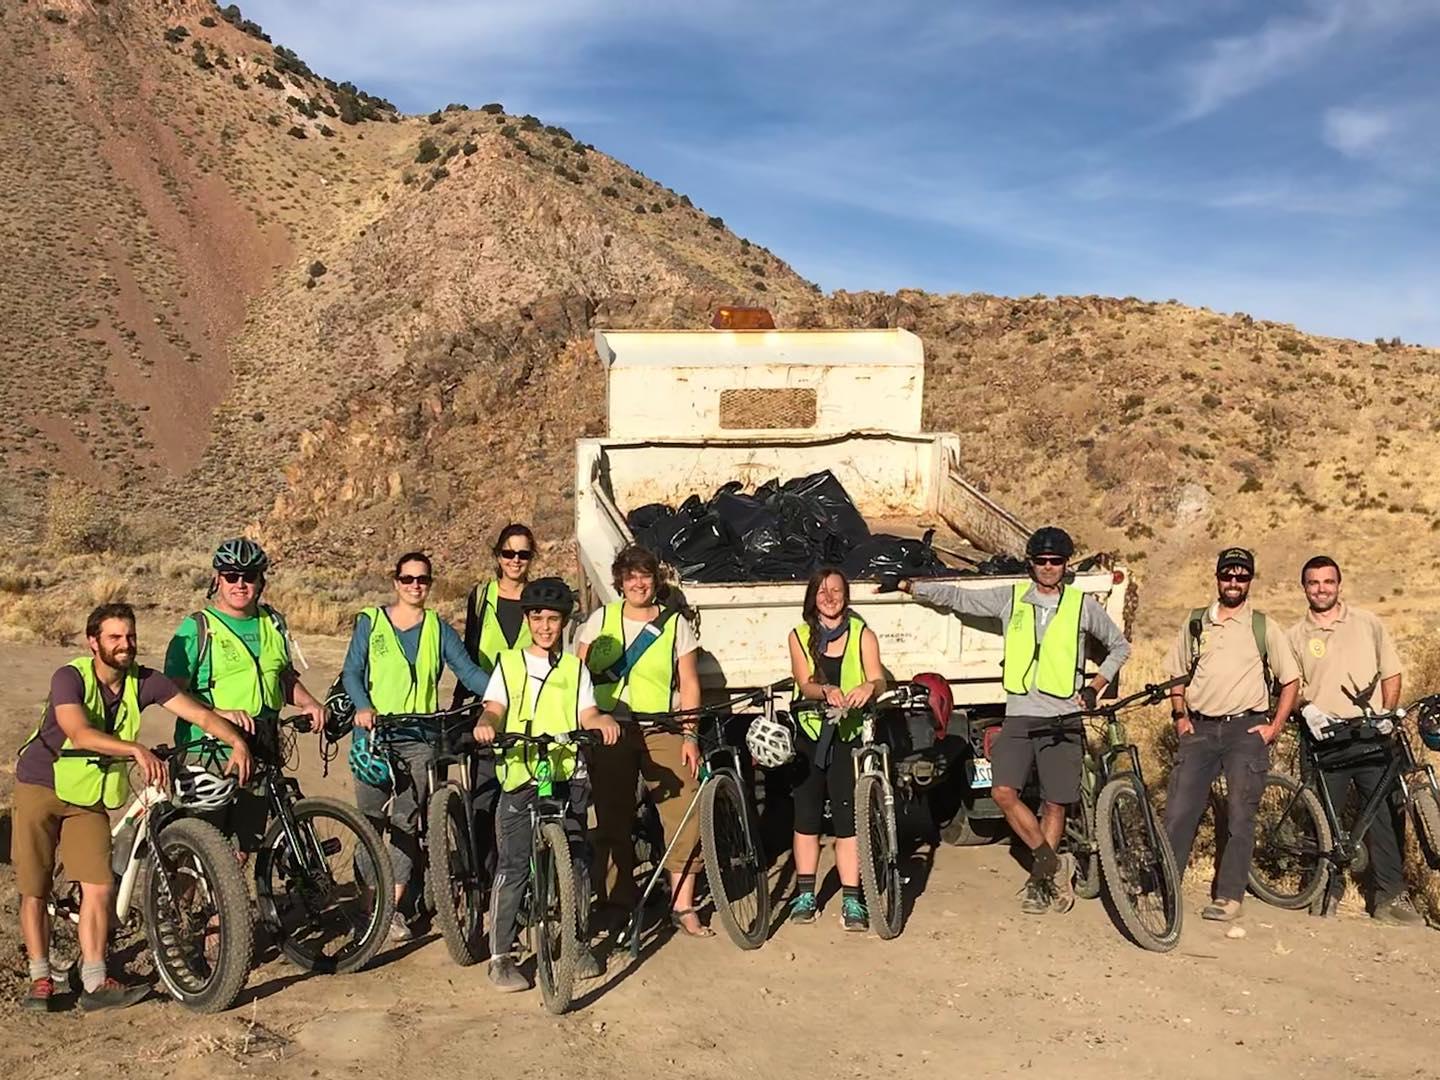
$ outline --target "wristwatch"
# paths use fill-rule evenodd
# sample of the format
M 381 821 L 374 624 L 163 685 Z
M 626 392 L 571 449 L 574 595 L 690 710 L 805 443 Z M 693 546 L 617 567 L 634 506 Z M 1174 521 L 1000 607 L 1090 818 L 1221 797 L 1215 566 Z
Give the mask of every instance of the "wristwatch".
M 1186 711 L 1172 708 L 1172 720 L 1176 722 L 1187 718 L 1188 714 Z

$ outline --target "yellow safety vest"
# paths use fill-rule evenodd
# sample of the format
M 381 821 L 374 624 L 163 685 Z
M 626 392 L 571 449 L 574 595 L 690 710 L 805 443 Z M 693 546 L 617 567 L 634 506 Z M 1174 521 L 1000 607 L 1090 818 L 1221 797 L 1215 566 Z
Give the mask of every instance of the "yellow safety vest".
M 67 736 L 53 765 L 56 796 L 64 803 L 89 807 L 102 802 L 107 809 L 115 809 L 123 805 L 129 794 L 128 760 L 116 761 L 101 766 L 98 754 L 77 748 Z M 134 742 L 139 734 L 141 711 L 138 701 L 138 670 L 133 664 L 125 674 L 113 728 L 109 727 L 101 688 L 94 671 L 93 657 L 80 657 L 67 664 L 79 672 L 84 686 L 84 707 L 89 725 L 124 741 Z M 38 737 L 51 704 L 48 700 L 40 722 L 21 750 Z
M 675 645 L 679 613 L 666 613 L 664 626 L 658 639 L 652 642 L 629 671 L 617 682 L 605 674 L 624 657 L 626 650 L 623 622 L 623 600 L 606 604 L 602 627 L 587 653 L 586 664 L 592 675 L 597 705 L 602 712 L 612 712 L 619 702 L 626 703 L 632 712 L 657 713 L 670 711 L 676 678 Z
M 579 728 L 579 695 L 582 665 L 574 654 L 563 654 L 552 668 L 538 691 L 533 690 L 523 649 L 506 649 L 497 654 L 497 663 L 505 683 L 507 704 L 503 730 L 529 735 L 560 734 Z M 541 755 L 534 746 L 518 746 L 504 752 L 497 764 L 497 772 L 503 791 L 516 791 L 532 780 Z M 552 781 L 568 780 L 574 773 L 576 751 L 573 745 L 551 745 L 548 755 Z
M 861 641 L 865 627 L 863 619 L 851 613 L 845 649 L 842 655 L 840 690 L 847 693 L 866 681 L 861 652 Z M 822 726 L 825 703 L 803 698 L 797 686 L 791 707 L 801 727 L 812 740 L 818 740 Z M 852 741 L 860 735 L 864 715 L 858 710 L 849 710 L 840 722 L 837 734 L 842 741 Z M 800 623 L 794 631 L 807 658 L 810 658 L 811 629 L 808 623 Z M 810 675 L 813 680 L 818 673 L 811 662 Z
M 441 672 L 441 639 L 438 614 L 430 610 L 424 611 L 416 657 L 413 665 L 406 657 L 396 631 L 384 610 L 378 607 L 370 607 L 360 613 L 370 619 L 367 659 L 367 687 L 373 709 L 382 714 L 435 712 L 438 708 L 438 689 Z
M 1032 585 L 1028 581 L 1014 585 L 1012 613 L 1006 627 L 1002 686 L 1009 695 L 1022 695 L 1036 689 L 1050 696 L 1069 698 L 1076 692 L 1076 678 L 1081 662 L 1079 637 L 1083 594 L 1079 589 L 1062 587 L 1057 610 L 1050 620 L 1041 639 L 1037 641 L 1034 605 L 1022 601 Z
M 492 580 L 485 585 L 476 587 L 474 608 L 480 621 L 480 630 L 475 657 L 477 665 L 488 674 L 493 672 L 498 653 L 509 648 L 523 650 L 532 644 L 528 624 L 523 618 L 517 639 L 513 644 L 508 642 L 498 619 L 497 609 L 499 600 L 498 582 Z

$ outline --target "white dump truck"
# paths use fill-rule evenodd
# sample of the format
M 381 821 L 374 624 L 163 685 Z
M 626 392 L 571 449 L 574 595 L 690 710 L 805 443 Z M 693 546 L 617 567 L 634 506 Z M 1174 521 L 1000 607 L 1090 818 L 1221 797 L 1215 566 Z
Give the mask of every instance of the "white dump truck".
M 584 597 L 588 608 L 618 598 L 609 572 L 613 558 L 633 537 L 626 515 L 647 504 L 679 505 L 694 494 L 706 500 L 722 485 L 739 480 L 747 491 L 768 481 L 829 471 L 839 480 L 872 531 L 919 538 L 934 529 L 933 546 L 963 584 L 984 587 L 1018 581 L 1015 577 L 975 574 L 973 568 L 995 553 L 1021 553 L 1031 528 L 963 477 L 960 436 L 922 430 L 924 359 L 921 339 L 904 329 L 596 331 L 596 349 L 607 371 L 607 436 L 576 441 L 575 526 Z M 981 727 L 998 719 L 1004 699 L 1001 669 L 1003 645 L 999 620 L 960 618 L 931 609 L 900 593 L 877 594 L 873 584 L 859 581 L 852 586 L 852 606 L 878 636 L 882 660 L 893 680 L 905 680 L 921 672 L 938 672 L 951 684 L 957 710 L 950 729 L 965 762 L 962 800 L 971 818 L 999 818 L 987 792 L 988 764 L 981 759 Z M 786 635 L 800 620 L 805 581 L 686 581 L 678 582 L 702 647 L 698 666 L 707 701 L 775 684 L 789 675 Z M 1073 585 L 1096 596 L 1122 627 L 1128 615 L 1129 574 L 1102 555 L 1076 576 Z M 972 835 L 962 820 L 946 834 L 960 843 Z

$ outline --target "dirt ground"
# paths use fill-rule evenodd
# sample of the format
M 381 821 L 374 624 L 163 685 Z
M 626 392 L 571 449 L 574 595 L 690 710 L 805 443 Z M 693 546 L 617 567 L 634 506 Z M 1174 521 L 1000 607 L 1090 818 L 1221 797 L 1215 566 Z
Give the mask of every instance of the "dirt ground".
M 1201 872 L 1193 872 L 1182 945 L 1169 956 L 1147 954 L 1122 939 L 1099 902 L 1081 903 L 1067 916 L 1026 917 L 1017 908 L 1023 872 L 1002 846 L 966 849 L 942 847 L 929 871 L 918 858 L 909 884 L 915 906 L 902 935 L 891 943 L 840 932 L 837 896 L 814 927 L 781 927 L 761 950 L 741 954 L 725 939 L 659 941 L 634 966 L 612 955 L 605 977 L 584 985 L 576 1009 L 560 1019 L 545 1013 L 537 993 L 500 997 L 489 990 L 482 967 L 455 967 L 437 937 L 385 952 L 363 974 L 312 978 L 277 960 L 254 972 L 238 1007 L 219 1017 L 196 1016 L 159 995 L 122 1014 L 31 1016 L 12 1003 L 24 977 L 9 866 L 0 866 L 6 1001 L 0 1003 L 0 1075 L 14 1077 L 278 1078 L 405 1075 L 489 1075 L 519 1079 L 579 1068 L 592 1077 L 865 1077 L 910 1074 L 990 1076 L 1013 1072 L 1068 1077 L 1434 1077 L 1438 1069 L 1420 1022 L 1440 994 L 1440 937 L 1428 930 L 1382 929 L 1356 913 L 1324 921 L 1247 902 L 1241 940 L 1199 919 Z M 1 799 L 12 783 L 12 750 L 33 723 L 50 674 L 71 653 L 47 647 L 0 647 L 9 677 L 0 693 Z M 340 660 L 341 641 L 306 641 L 313 689 L 323 689 Z M 318 753 L 307 744 L 300 771 L 307 793 L 347 791 L 346 770 L 320 781 Z M 142 625 L 142 649 L 152 660 L 164 639 L 162 626 Z M 169 720 L 155 712 L 146 731 L 164 739 Z

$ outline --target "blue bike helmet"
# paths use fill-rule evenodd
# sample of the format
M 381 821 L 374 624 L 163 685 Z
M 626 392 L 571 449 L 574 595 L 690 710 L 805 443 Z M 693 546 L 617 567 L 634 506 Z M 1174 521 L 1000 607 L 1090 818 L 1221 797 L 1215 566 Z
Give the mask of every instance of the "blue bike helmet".
M 1415 711 L 1416 725 L 1423 743 L 1430 750 L 1440 752 L 1440 702 L 1428 698 L 1421 701 Z
M 393 776 L 390 765 L 385 756 L 375 753 L 370 732 L 357 727 L 352 733 L 352 741 L 348 756 L 348 762 L 353 773 L 360 781 L 375 787 L 389 787 L 393 782 Z

